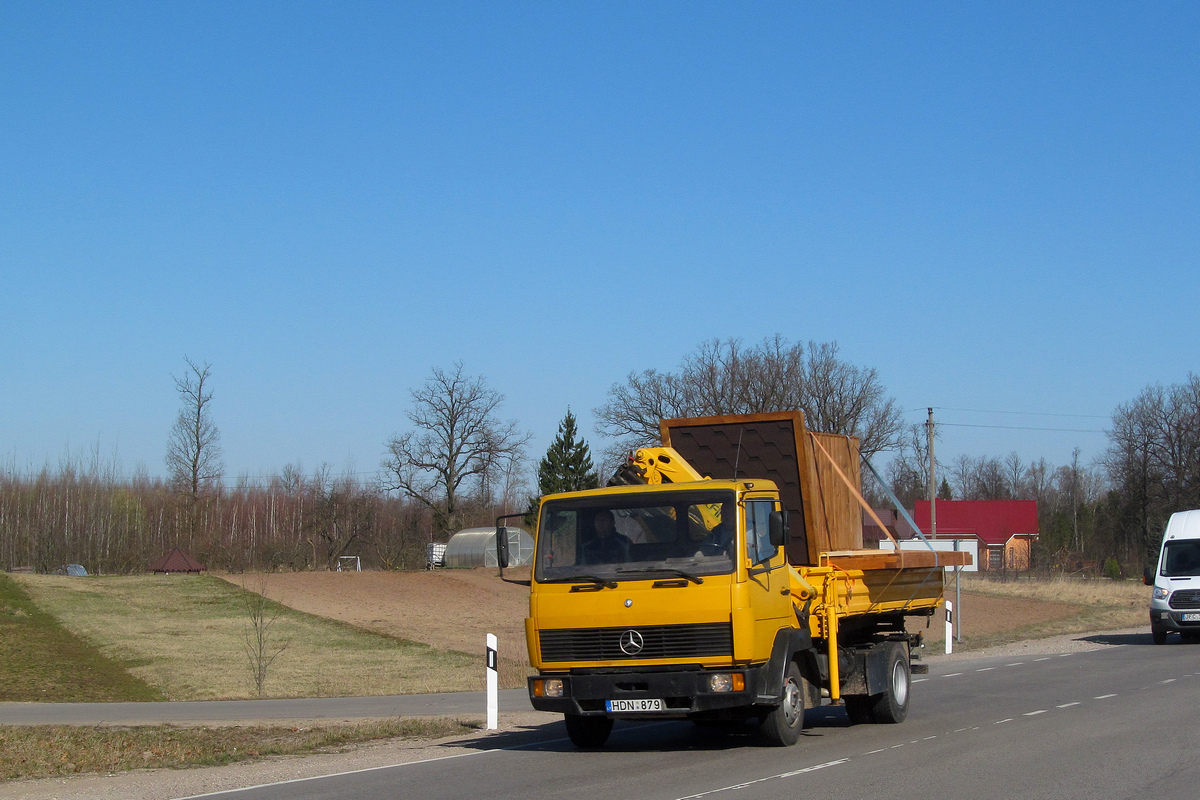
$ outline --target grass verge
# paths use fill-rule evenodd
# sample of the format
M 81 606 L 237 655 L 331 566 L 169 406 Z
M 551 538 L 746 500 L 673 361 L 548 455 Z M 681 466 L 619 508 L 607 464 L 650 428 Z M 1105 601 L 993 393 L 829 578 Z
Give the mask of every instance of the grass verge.
M 16 578 L 38 606 L 53 615 L 69 630 L 95 644 L 104 656 L 129 665 L 129 671 L 168 700 L 242 699 L 256 696 L 245 641 L 250 628 L 245 589 L 214 577 L 194 575 L 154 575 L 75 578 L 23 574 Z M 453 691 L 474 687 L 478 680 L 478 657 L 407 641 L 305 613 L 271 602 L 267 614 L 278 616 L 272 630 L 273 642 L 288 645 L 271 665 L 264 686 L 264 697 L 358 696 Z
M 129 674 L 129 664 L 106 656 L 95 646 L 64 628 L 55 618 L 38 607 L 17 583 L 0 574 L 0 701 L 102 702 L 107 701 L 141 701 L 162 699 L 160 694 L 144 681 Z
M 963 642 L 956 644 L 956 650 L 974 650 L 1026 640 L 1046 638 L 1059 635 L 1082 634 L 1148 625 L 1149 588 L 1131 581 L 1085 580 L 1070 578 L 1025 578 L 1009 581 L 998 581 L 973 575 L 964 575 L 962 585 L 965 609 L 963 616 Z M 1012 615 L 1014 623 L 985 631 L 972 631 L 969 622 L 972 597 L 1008 599 L 1054 607 L 1062 611 L 1033 622 L 1020 623 L 1021 614 Z M 934 635 L 929 641 L 941 641 L 941 628 L 933 625 Z M 953 598 L 952 590 L 947 590 L 946 597 Z
M 279 755 L 304 754 L 341 749 L 365 742 L 387 739 L 432 739 L 471 734 L 482 726 L 478 721 L 439 717 L 422 717 L 307 728 L 274 726 L 217 728 L 162 726 L 111 727 L 38 726 L 0 727 L 0 780 L 44 778 L 86 773 L 123 771 L 145 768 L 180 768 L 219 765 Z

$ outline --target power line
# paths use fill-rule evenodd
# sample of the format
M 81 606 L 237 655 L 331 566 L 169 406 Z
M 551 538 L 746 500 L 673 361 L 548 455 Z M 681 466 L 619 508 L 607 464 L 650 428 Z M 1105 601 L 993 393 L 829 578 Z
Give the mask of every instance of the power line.
M 1066 417 L 1096 419 L 1110 419 L 1110 416 L 1100 415 L 1068 414 L 1060 413 L 1017 411 L 1001 411 L 945 407 L 933 407 L 937 410 L 959 411 L 964 412 L 996 414 L 1030 415 L 1037 416 Z
M 962 427 L 1019 430 L 1066 432 L 1100 433 L 1104 434 L 1109 431 L 1097 429 L 1077 429 L 1059 428 L 1016 426 L 990 425 L 958 423 L 939 422 L 935 425 L 939 427 L 943 426 Z
M 935 410 L 993 414 L 1025 415 L 1036 416 L 1059 417 L 1093 419 L 1110 419 L 1110 416 L 1043 412 L 1013 411 L 1006 411 L 974 409 L 934 406 Z M 925 412 L 929 407 L 905 409 L 902 413 Z

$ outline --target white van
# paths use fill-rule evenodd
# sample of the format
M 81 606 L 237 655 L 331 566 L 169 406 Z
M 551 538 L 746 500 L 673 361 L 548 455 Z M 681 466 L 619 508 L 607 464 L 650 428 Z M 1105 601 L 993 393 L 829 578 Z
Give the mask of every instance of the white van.
M 1185 641 L 1200 640 L 1200 509 L 1173 513 L 1164 534 L 1156 571 L 1146 568 L 1145 583 L 1153 586 L 1150 608 L 1151 628 L 1154 644 L 1165 644 L 1168 632 L 1178 632 Z

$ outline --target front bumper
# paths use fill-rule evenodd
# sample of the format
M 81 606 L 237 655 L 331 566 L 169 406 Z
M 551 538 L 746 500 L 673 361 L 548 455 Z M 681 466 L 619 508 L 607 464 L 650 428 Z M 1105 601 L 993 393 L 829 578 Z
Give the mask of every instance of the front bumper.
M 1200 621 L 1183 621 L 1184 614 L 1195 615 L 1200 614 L 1200 610 L 1194 609 L 1183 611 L 1179 611 L 1163 607 L 1152 607 L 1149 614 L 1152 631 L 1169 631 L 1185 633 L 1200 633 Z
M 745 668 L 704 669 L 696 667 L 649 671 L 618 671 L 590 670 L 559 674 L 547 674 L 529 678 L 529 692 L 532 705 L 536 710 L 578 715 L 596 715 L 633 719 L 709 716 L 719 718 L 736 709 L 746 716 L 755 705 L 767 707 L 778 702 L 778 698 L 759 695 L 765 673 L 762 668 Z M 665 709 L 661 712 L 611 713 L 606 711 L 606 700 L 630 700 L 661 698 Z M 745 689 L 741 691 L 713 692 L 709 690 L 709 675 L 739 672 L 745 676 Z M 540 697 L 534 695 L 534 680 L 559 679 L 563 680 L 563 697 Z

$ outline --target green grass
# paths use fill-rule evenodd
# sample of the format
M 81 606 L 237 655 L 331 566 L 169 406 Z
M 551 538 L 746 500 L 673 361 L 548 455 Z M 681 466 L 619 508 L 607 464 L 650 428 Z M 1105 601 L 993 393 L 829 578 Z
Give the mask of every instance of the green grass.
M 179 768 L 227 764 L 270 756 L 334 750 L 362 742 L 384 739 L 430 739 L 471 734 L 481 727 L 481 722 L 447 718 L 407 718 L 354 724 L 303 728 L 276 726 L 211 728 L 162 726 L 108 727 L 39 726 L 21 727 L 0 727 L 0 780 L 29 779 L 97 772 L 112 772 L 143 768 Z
M 63 702 L 140 701 L 161 699 L 161 695 L 144 681 L 131 675 L 126 669 L 130 664 L 105 655 L 97 647 L 66 629 L 52 616 L 36 606 L 18 584 L 4 575 L 0 575 L 0 701 L 52 701 Z
M 95 644 L 103 656 L 128 665 L 131 673 L 169 700 L 236 699 L 256 696 L 244 643 L 249 627 L 245 590 L 214 577 L 193 575 L 156 575 L 78 578 L 24 575 L 17 578 L 38 606 L 58 619 L 67 629 Z M 352 696 L 453 691 L 473 688 L 478 681 L 478 657 L 390 637 L 268 603 L 268 617 L 278 615 L 270 634 L 277 645 L 288 645 L 269 669 L 264 697 Z

